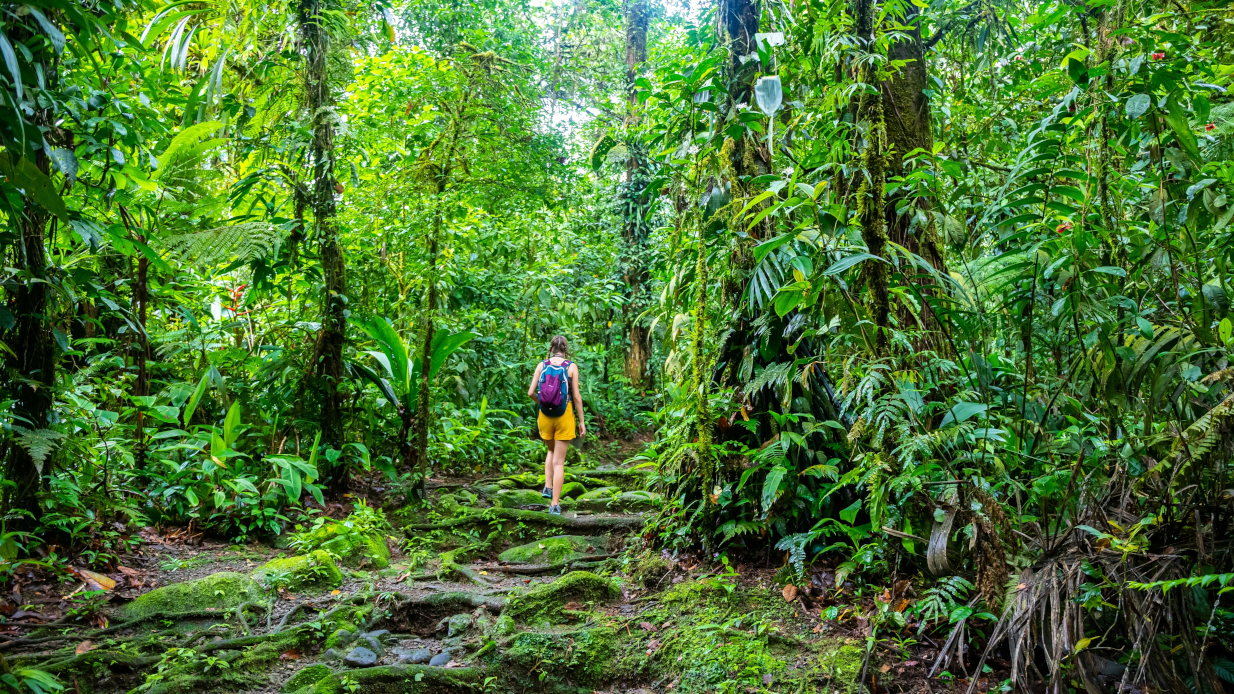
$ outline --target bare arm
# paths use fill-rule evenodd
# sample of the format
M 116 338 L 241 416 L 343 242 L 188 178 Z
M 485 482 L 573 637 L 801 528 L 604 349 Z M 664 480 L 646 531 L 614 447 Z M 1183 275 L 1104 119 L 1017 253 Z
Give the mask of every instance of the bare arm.
M 571 364 L 570 369 L 571 394 L 574 409 L 577 419 L 580 437 L 585 437 L 586 433 L 580 386 L 579 382 L 580 378 L 579 371 L 576 364 Z
M 543 367 L 543 362 L 538 364 L 538 365 L 532 377 L 528 392 L 528 397 L 534 399 L 537 397 L 537 387 Z

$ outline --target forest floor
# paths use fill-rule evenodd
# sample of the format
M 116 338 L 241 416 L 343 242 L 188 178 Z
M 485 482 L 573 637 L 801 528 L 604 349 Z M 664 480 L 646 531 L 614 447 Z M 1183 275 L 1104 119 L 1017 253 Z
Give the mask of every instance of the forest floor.
M 551 516 L 539 497 L 540 476 L 530 473 L 499 478 L 434 481 L 428 506 L 387 508 L 388 526 L 376 529 L 343 505 L 329 509 L 337 516 L 291 543 L 235 545 L 208 540 L 188 529 L 143 530 L 144 542 L 109 573 L 78 572 L 72 581 L 47 581 L 34 569 L 19 577 L 5 604 L 0 646 L 10 668 L 35 667 L 55 674 L 73 693 L 142 691 L 175 694 L 204 691 L 329 693 L 574 692 L 856 692 L 859 673 L 873 692 L 966 691 L 970 682 L 961 675 L 926 678 L 940 651 L 928 637 L 878 639 L 868 658 L 866 646 L 878 600 L 901 611 L 912 597 L 908 580 L 898 590 L 846 584 L 836 590 L 832 568 L 816 566 L 808 586 L 781 586 L 772 579 L 780 565 L 767 554 L 730 568 L 692 556 L 672 556 L 643 549 L 643 521 L 659 504 L 640 471 L 608 466 L 569 472 L 564 515 Z M 981 676 L 974 691 L 987 691 L 997 679 Z

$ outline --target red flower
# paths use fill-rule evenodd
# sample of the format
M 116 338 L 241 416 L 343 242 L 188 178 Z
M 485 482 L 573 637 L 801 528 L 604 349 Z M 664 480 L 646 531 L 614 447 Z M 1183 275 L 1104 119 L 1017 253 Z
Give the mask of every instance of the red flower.
M 1206 132 L 1210 132 L 1216 129 L 1215 123 L 1209 123 L 1205 125 L 1205 130 Z
M 1056 232 L 1061 234 L 1065 231 L 1069 231 L 1074 227 L 1071 221 L 1066 221 L 1056 227 Z
M 1159 61 L 1164 59 L 1166 55 L 1164 52 L 1153 52 L 1151 55 L 1152 60 Z

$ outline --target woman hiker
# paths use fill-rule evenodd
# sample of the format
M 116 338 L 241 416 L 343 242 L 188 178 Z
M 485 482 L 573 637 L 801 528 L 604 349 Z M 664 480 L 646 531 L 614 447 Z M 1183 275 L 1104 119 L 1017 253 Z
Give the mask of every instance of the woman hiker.
M 564 465 L 569 442 L 575 439 L 576 417 L 578 438 L 583 438 L 586 434 L 579 383 L 579 371 L 577 366 L 569 360 L 567 340 L 559 335 L 552 338 L 548 357 L 538 365 L 529 387 L 528 396 L 537 401 L 538 411 L 537 421 L 540 436 L 548 447 L 545 463 L 545 485 L 542 491 L 542 497 L 551 499 L 549 514 L 561 515 L 560 495 L 564 480 Z

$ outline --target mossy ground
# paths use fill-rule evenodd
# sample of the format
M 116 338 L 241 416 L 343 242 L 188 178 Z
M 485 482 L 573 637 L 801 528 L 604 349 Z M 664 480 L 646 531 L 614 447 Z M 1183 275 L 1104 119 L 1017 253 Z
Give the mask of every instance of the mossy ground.
M 561 518 L 534 511 L 475 508 L 476 496 L 459 492 L 434 505 L 436 526 L 407 525 L 418 547 L 443 549 L 426 571 L 397 556 L 387 569 L 340 571 L 332 557 L 335 548 L 354 562 L 356 557 L 382 556 L 370 543 L 329 523 L 316 531 L 312 553 L 269 561 L 245 574 L 227 572 L 154 590 L 115 612 L 113 618 L 153 615 L 129 632 L 98 638 L 96 650 L 75 654 L 76 638 L 52 646 L 45 656 L 13 655 L 16 666 L 40 665 L 86 694 L 117 694 L 134 691 L 174 694 L 285 692 L 299 694 L 470 692 L 618 692 L 641 688 L 677 693 L 726 692 L 856 693 L 855 679 L 865 656 L 864 641 L 819 635 L 817 617 L 807 623 L 773 586 L 740 585 L 712 575 L 682 574 L 680 568 L 657 552 L 636 553 L 589 571 L 537 574 L 544 567 L 615 550 L 623 534 L 638 535 L 639 525 L 602 527 L 594 534 L 565 534 Z M 455 668 L 415 665 L 399 660 L 426 646 L 436 655 L 447 651 Z M 353 668 L 342 658 L 356 647 L 376 644 L 380 659 L 376 667 Z M 533 570 L 528 574 L 503 575 L 497 559 Z M 255 605 L 242 622 L 233 608 L 243 603 Z M 610 500 L 623 495 L 614 484 L 604 492 Z M 193 610 L 199 617 L 173 618 Z

